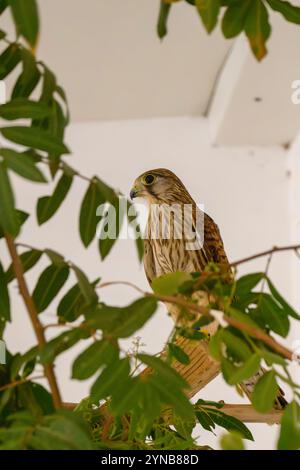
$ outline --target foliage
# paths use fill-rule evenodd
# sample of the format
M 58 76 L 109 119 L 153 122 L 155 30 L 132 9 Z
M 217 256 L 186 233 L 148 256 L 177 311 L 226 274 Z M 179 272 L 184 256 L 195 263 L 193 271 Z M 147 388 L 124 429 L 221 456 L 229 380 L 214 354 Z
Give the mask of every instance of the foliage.
M 96 175 L 91 178 L 80 174 L 63 159 L 70 151 L 64 142 L 65 129 L 69 121 L 69 110 L 65 92 L 48 66 L 34 57 L 39 28 L 36 0 L 22 0 L 0 0 L 0 13 L 9 9 L 16 28 L 18 40 L 12 42 L 1 32 L 0 78 L 4 79 L 20 65 L 21 69 L 14 85 L 8 102 L 0 106 L 0 118 L 10 121 L 21 119 L 27 124 L 0 127 L 0 132 L 7 142 L 0 150 L 0 237 L 5 239 L 11 256 L 11 264 L 6 267 L 0 262 L 0 338 L 5 337 L 5 326 L 15 318 L 10 303 L 10 285 L 17 282 L 23 297 L 37 337 L 37 342 L 25 353 L 7 353 L 7 363 L 0 366 L 0 449 L 207 449 L 197 443 L 194 432 L 196 424 L 200 425 L 201 442 L 205 440 L 204 431 L 213 432 L 217 425 L 231 432 L 222 439 L 223 449 L 243 448 L 242 439 L 253 439 L 249 429 L 241 422 L 222 411 L 223 404 L 199 400 L 194 404 L 186 397 L 187 383 L 172 367 L 174 361 L 187 365 L 191 358 L 175 343 L 178 336 L 192 338 L 198 341 L 209 341 L 204 327 L 214 319 L 213 311 L 220 310 L 226 320 L 209 342 L 210 352 L 221 364 L 223 376 L 229 385 L 235 385 L 252 376 L 262 364 L 269 372 L 257 383 L 253 395 L 253 407 L 262 412 L 272 409 L 280 380 L 290 387 L 295 400 L 287 407 L 283 417 L 278 447 L 282 449 L 300 447 L 299 432 L 300 421 L 299 388 L 287 371 L 288 359 L 266 340 L 274 333 L 285 338 L 289 331 L 291 318 L 299 320 L 299 315 L 287 304 L 265 273 L 254 273 L 236 280 L 225 275 L 219 265 L 209 265 L 205 272 L 192 274 L 174 273 L 155 280 L 153 287 L 154 293 L 142 296 L 128 306 L 118 307 L 104 304 L 98 296 L 98 279 L 91 280 L 75 263 L 51 248 L 42 249 L 23 244 L 20 238 L 23 225 L 30 215 L 17 208 L 11 173 L 16 173 L 32 184 L 54 182 L 54 189 L 36 202 L 36 217 L 39 224 L 44 224 L 60 209 L 70 190 L 74 178 L 79 178 L 86 186 L 86 192 L 79 210 L 79 233 L 84 246 L 88 247 L 96 237 L 96 210 L 99 204 L 106 203 L 118 207 L 118 193 Z M 172 297 L 171 301 L 181 306 L 182 323 L 177 325 L 166 346 L 167 355 L 160 357 L 146 354 L 138 348 L 133 352 L 123 351 L 120 339 L 131 337 L 155 315 L 158 301 L 166 296 Z M 56 379 L 53 367 L 58 356 L 79 343 L 83 348 L 72 364 L 72 380 L 92 379 L 90 394 L 72 411 L 65 408 L 55 387 Z M 203 10 L 205 2 L 197 2 L 197 7 L 208 30 L 213 30 L 221 3 L 208 1 L 209 10 Z M 52 327 L 60 331 L 52 340 L 45 340 L 44 312 L 57 301 L 57 321 Z M 48 264 L 29 293 L 26 289 L 26 273 L 44 259 Z M 209 292 L 213 300 L 207 310 L 198 312 L 192 294 L 200 290 Z M 100 256 L 105 259 L 116 240 L 102 241 L 98 242 Z M 296 20 L 297 12 L 285 4 L 285 16 Z M 152 374 L 139 374 L 140 366 L 151 367 Z M 42 377 L 47 379 L 50 392 L 37 381 Z M 268 4 L 279 9 L 284 2 L 269 0 Z M 72 287 L 65 293 L 63 289 L 68 279 L 72 279 Z M 169 5 L 162 5 L 162 26 Z M 229 9 L 238 7 L 230 2 L 222 2 Z M 137 243 L 139 258 L 142 253 L 140 239 Z
M 205 29 L 210 34 L 216 28 L 220 18 L 220 26 L 223 36 L 227 39 L 233 38 L 243 33 L 247 36 L 251 49 L 257 60 L 262 60 L 267 53 L 266 44 L 271 34 L 271 26 L 269 21 L 269 17 L 272 10 L 280 14 L 287 21 L 296 24 L 300 24 L 300 8 L 287 1 L 281 0 L 161 0 L 157 28 L 158 37 L 163 38 L 167 33 L 167 23 L 173 3 L 184 2 L 198 14 Z

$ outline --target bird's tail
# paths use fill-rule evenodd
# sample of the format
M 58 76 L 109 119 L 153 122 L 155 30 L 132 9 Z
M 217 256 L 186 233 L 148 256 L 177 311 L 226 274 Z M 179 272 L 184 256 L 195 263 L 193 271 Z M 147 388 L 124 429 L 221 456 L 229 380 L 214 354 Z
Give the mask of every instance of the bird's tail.
M 254 376 L 240 384 L 241 389 L 250 400 L 251 402 L 251 396 L 255 386 L 258 381 L 266 371 L 262 368 L 260 368 L 256 374 Z M 274 409 L 279 410 L 281 410 L 285 408 L 288 403 L 284 397 L 284 393 L 282 389 L 279 389 L 278 394 L 274 402 Z

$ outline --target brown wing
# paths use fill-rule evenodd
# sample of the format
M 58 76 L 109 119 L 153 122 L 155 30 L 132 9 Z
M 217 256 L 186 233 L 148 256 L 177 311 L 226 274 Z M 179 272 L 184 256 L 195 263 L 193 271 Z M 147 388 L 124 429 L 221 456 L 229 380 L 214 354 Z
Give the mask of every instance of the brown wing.
M 224 247 L 220 232 L 218 227 L 211 217 L 207 213 L 204 216 L 204 250 L 209 260 L 220 264 L 229 265 L 229 263 Z
M 155 268 L 155 264 L 153 255 L 151 243 L 150 244 L 149 240 L 145 239 L 144 242 L 144 259 L 143 257 L 145 273 L 149 283 L 151 285 L 152 281 L 156 276 Z

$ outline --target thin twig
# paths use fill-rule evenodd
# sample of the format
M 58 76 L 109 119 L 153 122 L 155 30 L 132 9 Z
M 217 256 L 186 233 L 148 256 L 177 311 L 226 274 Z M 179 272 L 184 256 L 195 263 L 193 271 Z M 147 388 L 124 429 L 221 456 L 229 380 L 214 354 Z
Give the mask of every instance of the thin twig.
M 39 316 L 25 280 L 22 264 L 19 256 L 16 247 L 13 237 L 7 233 L 5 236 L 7 245 L 11 258 L 19 289 L 27 310 L 38 342 L 39 349 L 42 349 L 46 344 L 43 326 L 39 319 Z M 62 401 L 56 378 L 54 371 L 53 364 L 44 364 L 44 373 L 48 381 L 50 389 L 52 394 L 54 406 L 58 409 L 62 406 Z
M 243 258 L 230 264 L 233 267 L 261 257 L 267 256 L 267 255 L 279 252 L 288 251 L 293 251 L 297 253 L 297 249 L 298 251 L 300 249 L 300 245 L 298 244 L 296 245 L 291 245 L 279 247 L 275 246 L 271 249 L 258 253 L 254 255 Z
M 127 286 L 132 288 L 138 292 L 143 295 L 147 295 L 147 292 L 144 291 L 140 288 L 134 284 L 128 281 L 109 281 L 111 282 L 102 283 L 97 286 L 98 289 L 108 287 L 115 285 L 122 285 Z

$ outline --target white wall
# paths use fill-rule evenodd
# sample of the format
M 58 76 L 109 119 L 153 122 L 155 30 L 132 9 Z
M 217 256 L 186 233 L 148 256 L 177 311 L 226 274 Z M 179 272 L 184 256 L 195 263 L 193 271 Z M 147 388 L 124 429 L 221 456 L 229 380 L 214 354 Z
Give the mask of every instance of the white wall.
M 107 182 L 128 194 L 133 181 L 142 171 L 156 167 L 166 167 L 172 169 L 184 182 L 196 200 L 204 203 L 207 211 L 219 225 L 229 257 L 232 261 L 268 248 L 276 244 L 287 244 L 290 239 L 288 203 L 290 182 L 288 174 L 285 151 L 280 147 L 257 148 L 212 148 L 209 143 L 207 120 L 203 118 L 182 118 L 75 124 L 70 126 L 67 139 L 73 152 L 72 156 L 66 157 L 74 167 L 86 175 L 97 174 Z M 21 237 L 23 241 L 39 247 L 49 247 L 60 251 L 87 271 L 92 279 L 100 275 L 103 281 L 128 279 L 142 287 L 147 287 L 143 271 L 137 260 L 133 241 L 119 241 L 106 261 L 102 263 L 97 253 L 96 243 L 86 251 L 81 244 L 78 233 L 78 218 L 80 203 L 87 185 L 83 180 L 76 180 L 62 208 L 48 223 L 38 228 L 34 219 L 27 222 Z M 7 329 L 7 341 L 10 349 L 25 351 L 32 343 L 34 338 L 15 284 L 11 289 L 14 307 L 13 312 L 14 325 Z M 58 362 L 57 372 L 65 401 L 78 401 L 88 393 L 88 382 L 71 382 L 69 376 L 70 362 L 74 355 L 73 351 L 62 355 Z M 163 307 L 140 334 L 149 351 L 160 350 L 172 326 Z M 277 255 L 272 263 L 270 273 L 288 299 L 293 300 L 290 255 Z M 19 208 L 31 211 L 38 196 L 48 194 L 48 189 L 40 184 L 34 185 L 15 177 Z M 218 377 L 200 394 L 203 398 L 237 403 L 242 399 Z M 254 425 L 253 429 L 257 442 L 247 448 L 273 448 L 277 430 L 276 426 Z M 127 287 L 114 287 L 101 291 L 103 301 L 121 305 L 131 300 L 137 295 Z M 261 259 L 243 266 L 241 273 L 265 268 L 265 260 Z M 55 320 L 55 306 L 51 306 L 43 316 L 48 323 Z M 41 268 L 31 270 L 27 277 L 32 287 Z M 200 431 L 200 442 L 207 442 L 207 438 Z M 212 435 L 208 441 L 213 444 L 216 440 Z

